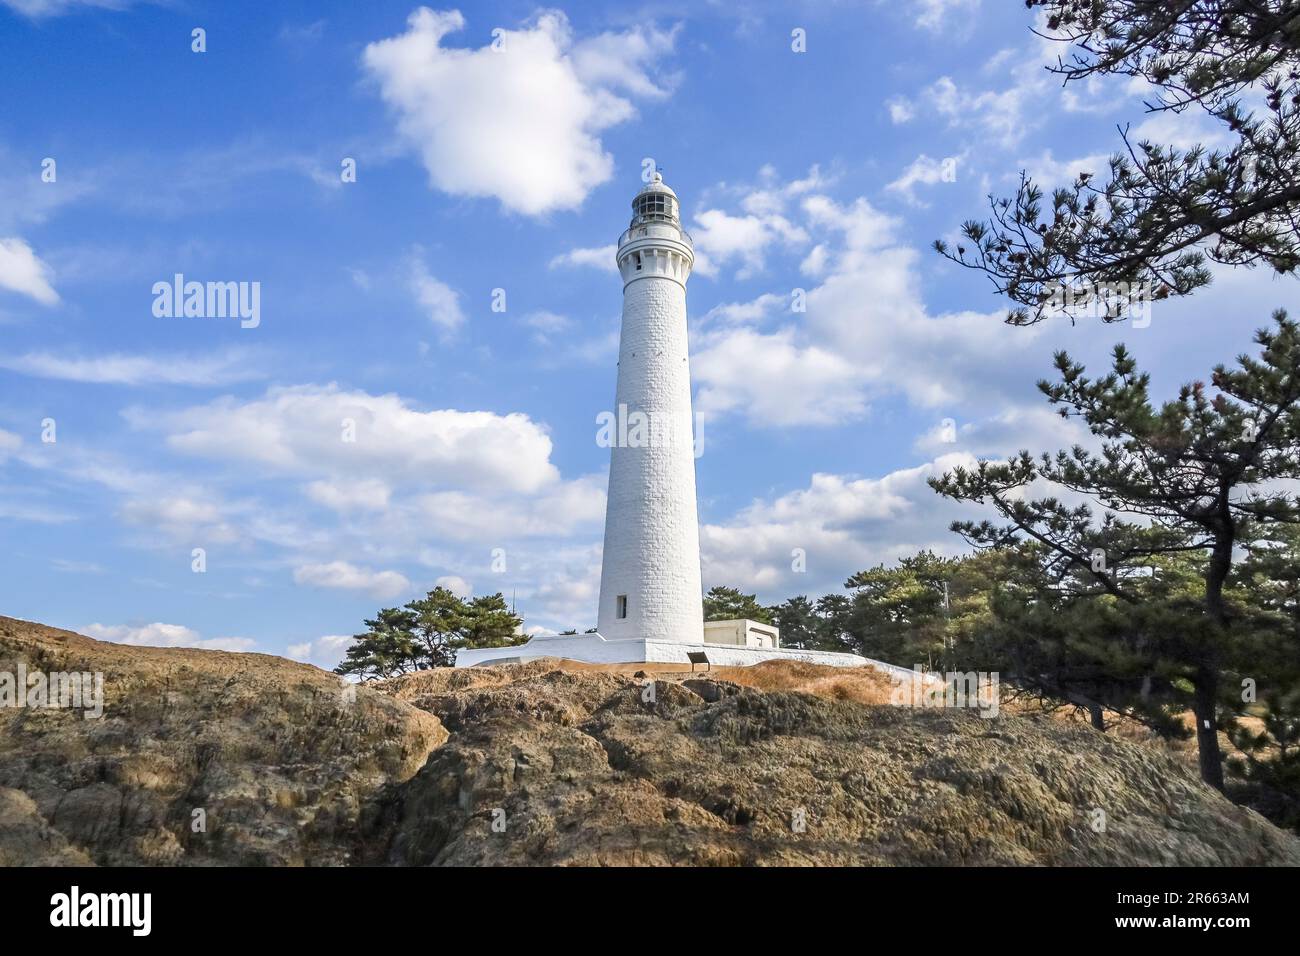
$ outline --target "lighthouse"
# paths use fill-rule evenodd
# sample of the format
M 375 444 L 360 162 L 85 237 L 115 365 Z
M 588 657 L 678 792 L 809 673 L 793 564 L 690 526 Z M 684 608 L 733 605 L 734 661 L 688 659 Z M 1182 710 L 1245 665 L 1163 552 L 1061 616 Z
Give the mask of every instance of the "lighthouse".
M 848 667 L 890 667 L 850 653 L 781 647 L 779 628 L 766 621 L 746 619 L 704 622 L 696 490 L 696 431 L 693 426 L 687 328 L 686 287 L 694 262 L 693 243 L 681 225 L 679 199 L 657 172 L 633 197 L 631 222 L 618 241 L 616 255 L 623 293 L 620 341 L 613 409 L 597 415 L 597 440 L 611 449 L 596 629 L 537 632 L 522 646 L 460 649 L 455 660 L 457 668 L 555 658 L 596 664 L 686 666 L 746 666 L 777 658 Z
M 613 419 L 619 424 L 612 434 L 597 630 L 607 640 L 634 639 L 699 644 L 704 634 L 685 288 L 695 259 L 691 238 L 681 227 L 679 199 L 657 171 L 632 200 L 632 222 L 619 238 L 616 255 L 623 288 L 621 331 Z

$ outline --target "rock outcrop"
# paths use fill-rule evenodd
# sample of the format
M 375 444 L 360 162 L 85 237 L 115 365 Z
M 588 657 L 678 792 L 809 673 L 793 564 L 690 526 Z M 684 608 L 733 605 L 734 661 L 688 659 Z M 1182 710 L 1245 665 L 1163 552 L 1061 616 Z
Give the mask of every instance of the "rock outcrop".
M 750 669 L 654 679 L 555 661 L 417 674 L 359 689 L 351 701 L 336 678 L 312 667 L 262 655 L 120 646 L 0 617 L 0 672 L 23 660 L 29 669 L 102 671 L 106 708 L 100 720 L 57 710 L 0 709 L 0 864 L 205 864 L 591 865 L 1124 864 L 1239 865 L 1300 864 L 1300 841 L 1202 785 L 1183 763 L 1158 748 L 1046 718 L 890 707 L 883 678 L 778 662 Z M 206 833 L 193 830 L 194 810 L 205 810 Z
M 104 714 L 88 720 L 80 709 L 0 708 L 0 863 L 82 861 L 103 864 L 345 864 L 352 860 L 361 813 L 384 788 L 409 780 L 448 736 L 436 717 L 366 687 L 347 689 L 338 678 L 310 666 L 266 655 L 126 646 L 96 641 L 68 632 L 0 617 L 0 672 L 14 672 L 20 660 L 28 671 L 103 673 Z

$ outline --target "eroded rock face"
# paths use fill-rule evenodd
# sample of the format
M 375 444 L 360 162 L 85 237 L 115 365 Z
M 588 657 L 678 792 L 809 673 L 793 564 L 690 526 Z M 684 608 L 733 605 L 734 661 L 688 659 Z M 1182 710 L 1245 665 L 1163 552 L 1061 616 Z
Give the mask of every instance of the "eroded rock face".
M 0 617 L 0 669 L 87 670 L 105 674 L 104 718 L 88 721 L 77 711 L 0 708 L 0 864 L 488 864 L 725 865 L 761 864 L 1300 864 L 1300 842 L 1202 785 L 1188 768 L 1158 749 L 1055 721 L 1006 715 L 987 721 L 970 712 L 909 710 L 867 703 L 884 693 L 863 674 L 853 680 L 803 670 L 785 676 L 826 695 L 779 690 L 782 674 L 753 672 L 652 680 L 552 662 L 421 673 L 359 690 L 350 702 L 336 678 L 310 666 L 262 655 L 121 646 Z M 193 832 L 196 809 L 206 814 L 206 832 Z M 1096 832 L 1096 809 L 1105 812 L 1105 832 Z
M 19 661 L 29 670 L 103 672 L 104 716 L 88 721 L 80 711 L 36 708 L 0 709 L 0 823 L 13 819 L 15 827 L 0 824 L 0 863 L 35 863 L 66 850 L 99 864 L 343 864 L 352 858 L 361 811 L 382 789 L 409 779 L 448 735 L 435 717 L 363 686 L 350 700 L 338 679 L 314 667 L 264 655 L 122 646 L 0 617 L 0 671 L 14 671 Z
M 737 865 L 963 864 L 1252 865 L 1300 862 L 1300 842 L 1202 785 L 1184 766 L 1158 750 L 1049 720 L 1007 716 L 988 721 L 969 711 L 919 711 L 742 687 L 726 681 L 654 682 L 600 673 L 564 673 L 533 665 L 496 668 L 453 678 L 419 674 L 390 689 L 439 715 L 454 733 L 384 809 L 368 848 L 374 862 L 417 864 Z M 1097 810 L 1105 812 L 1105 832 L 1096 832 Z

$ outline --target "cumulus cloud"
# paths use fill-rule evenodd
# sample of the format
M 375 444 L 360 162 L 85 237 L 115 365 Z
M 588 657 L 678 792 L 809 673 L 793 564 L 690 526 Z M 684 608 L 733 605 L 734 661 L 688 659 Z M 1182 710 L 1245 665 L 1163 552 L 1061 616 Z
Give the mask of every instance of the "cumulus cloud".
M 378 571 L 339 560 L 325 563 L 307 564 L 296 568 L 293 573 L 294 583 L 322 588 L 363 591 L 378 599 L 389 599 L 411 591 L 411 582 L 401 573 L 389 570 Z
M 456 196 L 495 197 L 509 210 L 533 216 L 578 207 L 592 189 L 612 178 L 613 160 L 600 141 L 601 132 L 636 115 L 631 97 L 663 99 L 670 86 L 654 76 L 651 69 L 673 49 L 673 34 L 649 26 L 577 40 L 563 12 L 544 10 L 523 27 L 495 34 L 493 42 L 477 49 L 447 47 L 442 41 L 467 25 L 460 11 L 437 12 L 422 6 L 410 15 L 405 33 L 369 44 L 363 54 L 364 67 L 394 114 L 400 138 L 420 155 L 433 187 Z
M 207 404 L 170 411 L 128 409 L 127 417 L 136 427 L 165 430 L 168 445 L 177 451 L 205 457 L 256 463 L 270 473 L 325 478 L 360 478 L 438 486 L 480 485 L 487 488 L 531 492 L 558 481 L 558 471 L 549 459 L 553 445 L 544 428 L 524 414 L 450 410 L 418 411 L 396 394 L 375 395 L 330 384 L 270 388 L 262 397 L 244 402 L 228 395 Z
M 391 489 L 384 481 L 362 478 L 353 480 L 319 480 L 308 483 L 305 490 L 309 498 L 335 511 L 344 512 L 382 510 L 389 506 Z
M 925 482 L 960 465 L 974 465 L 974 456 L 955 452 L 926 463 L 873 478 L 818 473 L 811 476 L 808 486 L 750 505 L 725 522 L 705 524 L 700 528 L 704 585 L 740 583 L 775 601 L 797 593 L 817 595 L 841 588 L 845 579 L 855 571 L 881 563 L 890 563 L 924 548 L 950 554 L 965 550 L 960 539 L 946 530 L 950 520 L 971 516 L 967 507 L 941 499 Z M 794 549 L 802 551 L 806 571 L 794 570 Z
M 286 651 L 288 657 L 301 662 L 312 664 L 330 671 L 342 661 L 355 638 L 349 635 L 327 635 L 308 641 L 289 645 Z
M 807 243 L 809 238 L 805 229 L 790 219 L 786 213 L 792 201 L 828 183 L 815 165 L 806 178 L 781 184 L 773 167 L 765 166 L 759 171 L 757 183 L 751 186 L 726 191 L 735 195 L 740 209 L 737 215 L 718 207 L 706 208 L 695 216 L 690 227 L 696 255 L 695 271 L 708 276 L 716 276 L 723 267 L 739 261 L 738 278 L 747 278 L 763 269 L 767 252 L 774 246 L 794 248 Z
M 248 651 L 256 646 L 255 640 L 239 637 L 223 637 L 204 639 L 198 631 L 182 625 L 156 622 L 142 625 L 107 625 L 93 623 L 80 628 L 81 633 L 99 640 L 141 646 L 168 647 L 187 647 L 231 651 Z
M 128 523 L 151 530 L 174 542 L 200 541 L 207 545 L 236 543 L 244 537 L 230 519 L 222 505 L 215 497 L 194 492 L 189 494 L 150 494 L 131 498 L 124 503 L 119 513 L 122 519 Z
M 456 575 L 445 575 L 435 579 L 434 583 L 436 587 L 442 587 L 447 589 L 457 596 L 463 599 L 468 598 L 473 594 L 470 585 L 463 577 Z
M 1033 406 L 1012 406 L 990 417 L 969 421 L 958 421 L 954 419 L 938 423 L 919 438 L 913 446 L 920 452 L 933 455 L 962 451 L 983 458 L 1005 458 L 1021 450 L 1028 450 L 1033 454 L 1071 448 L 1075 445 L 1094 446 L 1096 440 L 1077 419 L 1065 419 L 1045 404 Z
M 53 275 L 49 266 L 37 256 L 25 241 L 16 237 L 0 238 L 0 289 L 6 289 L 30 297 L 42 305 L 51 306 L 59 303 L 59 296 L 51 284 Z
M 693 373 L 700 385 L 695 406 L 705 421 L 713 416 L 741 410 L 752 420 L 773 426 L 838 424 L 861 417 L 867 409 L 860 376 L 854 365 L 837 355 L 815 346 L 797 346 L 793 329 L 786 328 L 767 335 L 750 329 L 734 329 L 706 338 L 693 357 Z
M 1009 357 L 1000 338 L 988 332 L 999 326 L 998 315 L 972 312 L 930 314 L 922 297 L 918 252 L 901 241 L 902 221 L 879 210 L 864 198 L 842 203 L 816 190 L 803 195 L 788 213 L 820 251 L 807 270 L 818 282 L 806 290 L 803 312 L 787 308 L 788 294 L 766 293 L 746 303 L 726 303 L 704 317 L 693 338 L 692 374 L 698 389 L 698 407 L 708 415 L 740 414 L 755 426 L 836 425 L 861 419 L 876 395 L 900 395 L 916 406 L 928 409 L 962 406 L 965 414 L 992 414 L 1012 396 L 1023 399 L 1023 386 L 1049 368 L 1050 352 L 1041 327 L 1019 330 L 1018 349 Z
M 508 539 L 562 536 L 578 530 L 598 528 L 605 514 L 605 475 L 593 474 L 570 481 L 561 482 L 539 494 L 528 498 L 491 496 L 473 491 L 451 490 L 416 496 L 402 520 L 422 529 L 429 534 L 456 541 L 503 541 Z

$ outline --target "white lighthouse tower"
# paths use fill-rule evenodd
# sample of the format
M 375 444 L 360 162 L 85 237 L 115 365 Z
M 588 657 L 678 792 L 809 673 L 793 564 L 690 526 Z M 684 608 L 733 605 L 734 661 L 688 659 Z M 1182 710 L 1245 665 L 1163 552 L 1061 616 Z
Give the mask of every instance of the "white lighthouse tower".
M 614 411 L 604 415 L 611 452 L 600 594 L 595 631 L 540 632 L 519 646 L 464 649 L 457 653 L 456 667 L 558 658 L 601 664 L 718 665 L 746 666 L 775 658 L 843 666 L 876 664 L 854 654 L 780 646 L 779 628 L 753 619 L 704 622 L 687 334 L 686 287 L 694 261 L 692 240 L 681 228 L 679 199 L 657 173 L 633 198 L 633 219 L 618 241 L 617 261 L 623 285 L 623 309 Z
M 639 639 L 699 644 L 704 634 L 685 289 L 695 259 L 691 240 L 681 227 L 678 198 L 657 173 L 633 198 L 631 224 L 618 240 L 617 261 L 623 284 L 623 304 L 614 417 L 619 426 L 612 440 L 597 630 L 606 640 Z

